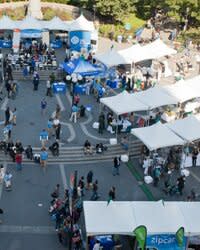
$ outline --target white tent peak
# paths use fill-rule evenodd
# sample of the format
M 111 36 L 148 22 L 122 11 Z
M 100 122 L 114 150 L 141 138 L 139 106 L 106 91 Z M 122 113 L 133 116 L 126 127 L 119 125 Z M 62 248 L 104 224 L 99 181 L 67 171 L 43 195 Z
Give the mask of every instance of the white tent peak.
M 3 29 L 11 30 L 15 29 L 15 25 L 16 26 L 14 21 L 12 19 L 5 15 L 3 15 L 3 16 L 0 20 L 0 30 L 5 30 Z
M 70 31 L 94 31 L 95 29 L 93 22 L 89 21 L 85 18 L 83 14 L 80 15 L 80 16 L 71 23 Z
M 67 30 L 65 31 L 69 30 L 69 29 L 68 25 L 59 18 L 59 17 L 56 16 L 52 18 L 49 22 L 47 26 L 49 30 L 56 30 L 54 29 L 59 30 Z
M 30 29 L 35 29 L 40 30 L 42 29 L 42 25 L 41 25 L 40 21 L 39 21 L 33 17 L 31 16 L 26 16 L 22 21 L 19 27 L 21 30 Z

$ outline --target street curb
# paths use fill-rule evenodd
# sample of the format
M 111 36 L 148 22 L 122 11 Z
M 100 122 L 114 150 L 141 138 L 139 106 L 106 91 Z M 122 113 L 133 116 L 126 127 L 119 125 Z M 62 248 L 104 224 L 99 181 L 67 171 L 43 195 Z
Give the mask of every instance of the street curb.
M 143 179 L 140 174 L 136 169 L 133 164 L 129 161 L 130 162 L 126 163 L 127 166 L 130 171 L 135 178 L 138 182 L 141 182 L 141 185 L 139 185 L 142 190 L 146 196 L 149 201 L 156 201 L 156 200 L 153 195 L 149 188 L 147 186 L 143 181 Z

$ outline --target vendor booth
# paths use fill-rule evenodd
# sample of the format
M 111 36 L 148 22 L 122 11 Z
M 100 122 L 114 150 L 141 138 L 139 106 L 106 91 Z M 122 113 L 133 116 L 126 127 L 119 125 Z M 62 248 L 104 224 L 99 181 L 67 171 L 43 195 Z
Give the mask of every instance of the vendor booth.
M 157 250 L 170 250 L 172 249 L 183 250 L 187 249 L 187 243 L 192 236 L 200 236 L 200 220 L 199 216 L 200 202 L 165 202 L 161 201 L 153 202 L 133 202 L 129 201 L 125 202 L 115 201 L 109 204 L 105 201 L 94 202 L 88 201 L 84 201 L 83 207 L 84 209 L 85 222 L 87 241 L 86 249 L 89 249 L 91 236 L 114 235 L 128 235 L 133 237 L 132 240 L 135 241 L 135 237 L 134 230 L 142 225 L 146 227 L 147 231 L 146 242 L 146 248 L 153 248 Z M 179 246 L 176 235 L 177 231 L 183 226 L 184 230 L 183 241 L 182 246 Z M 137 244 L 135 244 L 134 250 L 137 249 Z M 112 249 L 111 247 L 106 249 Z
M 0 37 L 0 48 L 12 48 L 12 44 L 13 30 L 14 30 L 16 26 L 15 22 L 8 17 L 7 16 L 3 16 L 0 20 L 0 28 L 1 32 Z
M 88 21 L 83 15 L 80 15 L 77 19 L 72 22 L 70 27 L 69 38 L 70 50 L 81 51 L 82 48 L 89 50 L 91 49 L 91 33 L 95 30 L 93 22 Z

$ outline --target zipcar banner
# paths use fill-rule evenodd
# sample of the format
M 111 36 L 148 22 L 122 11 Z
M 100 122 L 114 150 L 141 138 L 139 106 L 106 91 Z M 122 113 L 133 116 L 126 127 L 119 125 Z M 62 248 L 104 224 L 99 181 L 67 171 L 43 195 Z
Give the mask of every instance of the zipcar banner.
M 71 50 L 80 51 L 82 47 L 83 48 L 87 48 L 85 49 L 89 50 L 91 46 L 90 42 L 91 44 L 91 32 L 85 31 L 71 31 L 69 34 L 70 48 Z
M 178 246 L 178 243 L 176 239 L 176 236 L 172 234 L 164 234 L 162 235 L 149 235 L 147 236 L 146 247 L 149 248 L 153 248 L 157 250 L 186 250 L 187 240 L 187 239 L 185 236 L 183 242 L 183 246 L 181 247 Z
M 42 31 L 40 30 L 31 29 L 27 29 L 25 30 L 21 30 L 21 38 L 41 38 L 42 36 Z

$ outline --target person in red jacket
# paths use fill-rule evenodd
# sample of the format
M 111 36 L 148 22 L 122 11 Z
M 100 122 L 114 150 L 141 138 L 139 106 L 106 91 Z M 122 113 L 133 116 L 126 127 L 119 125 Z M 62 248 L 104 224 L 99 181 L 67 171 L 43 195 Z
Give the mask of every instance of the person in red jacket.
M 22 154 L 18 152 L 17 151 L 15 158 L 15 159 L 17 170 L 21 170 L 22 168 Z

